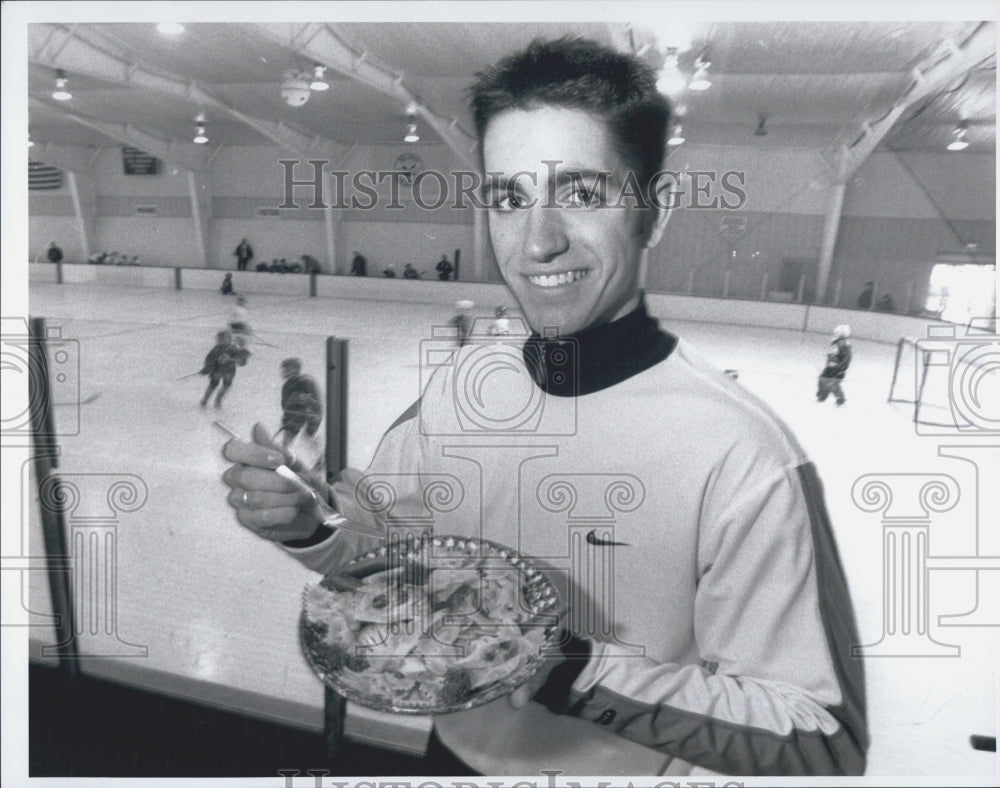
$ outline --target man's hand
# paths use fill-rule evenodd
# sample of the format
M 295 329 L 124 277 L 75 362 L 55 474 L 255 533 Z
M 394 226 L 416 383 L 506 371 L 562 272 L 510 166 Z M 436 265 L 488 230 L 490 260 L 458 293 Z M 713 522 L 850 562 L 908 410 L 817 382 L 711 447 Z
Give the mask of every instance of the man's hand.
M 320 522 L 312 499 L 274 471 L 278 466 L 289 463 L 291 456 L 271 439 L 265 427 L 259 423 L 253 427 L 253 442 L 232 439 L 224 445 L 223 455 L 235 464 L 223 474 L 223 481 L 231 487 L 227 502 L 235 508 L 239 522 L 262 538 L 278 542 L 307 539 L 314 534 Z M 320 490 L 326 489 L 324 480 L 301 473 Z

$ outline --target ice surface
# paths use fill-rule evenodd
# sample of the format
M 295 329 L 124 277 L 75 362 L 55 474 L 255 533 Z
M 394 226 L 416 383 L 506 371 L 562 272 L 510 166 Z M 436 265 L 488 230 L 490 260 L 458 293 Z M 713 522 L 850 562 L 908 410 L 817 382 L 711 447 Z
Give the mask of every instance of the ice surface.
M 251 295 L 247 307 L 256 338 L 248 365 L 240 369 L 222 408 L 198 408 L 205 377 L 178 378 L 197 371 L 228 315 L 230 300 L 217 293 L 38 283 L 31 287 L 31 312 L 80 342 L 81 393 L 101 395 L 82 407 L 80 435 L 64 439 L 60 469 L 67 474 L 136 474 L 149 486 L 149 500 L 140 512 L 121 516 L 118 528 L 118 631 L 123 638 L 149 646 L 149 667 L 296 703 L 318 711 L 323 697 L 295 647 L 299 594 L 312 575 L 293 560 L 238 526 L 226 501 L 221 448 L 226 439 L 210 422 L 219 417 L 243 435 L 259 420 L 275 431 L 280 423 L 280 361 L 291 354 L 302 359 L 304 371 L 323 383 L 325 337 L 332 335 L 349 340 L 348 463 L 364 467 L 384 430 L 419 394 L 420 342 L 452 316 L 445 305 Z M 967 555 L 975 549 L 975 478 L 973 466 L 937 456 L 943 438 L 916 435 L 906 411 L 886 404 L 895 347 L 854 339 L 854 361 L 844 385 L 848 400 L 844 408 L 814 402 L 815 383 L 830 338 L 793 331 L 665 321 L 665 326 L 690 342 L 721 368 L 737 369 L 740 383 L 767 401 L 792 427 L 820 470 L 840 551 L 855 600 L 862 643 L 877 642 L 882 632 L 882 529 L 878 515 L 861 512 L 850 496 L 855 479 L 869 473 L 948 473 L 964 491 L 961 504 L 935 521 L 930 540 L 931 555 Z M 938 627 L 937 615 L 971 610 L 977 603 L 973 571 L 931 572 L 930 623 L 936 640 L 962 646 L 959 658 L 866 659 L 872 742 L 869 775 L 992 775 L 996 756 L 969 748 L 969 734 L 996 735 L 997 628 Z M 43 573 L 32 573 L 32 608 L 49 610 Z M 37 521 L 30 532 L 34 549 L 40 548 Z

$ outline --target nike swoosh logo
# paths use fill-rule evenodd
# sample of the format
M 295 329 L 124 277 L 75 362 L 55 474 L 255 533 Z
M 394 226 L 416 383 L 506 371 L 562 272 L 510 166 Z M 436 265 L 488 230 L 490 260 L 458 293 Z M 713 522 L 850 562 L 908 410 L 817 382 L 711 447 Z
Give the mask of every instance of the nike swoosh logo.
M 586 534 L 586 543 L 597 546 L 628 546 L 628 543 L 603 539 L 596 535 L 596 529 L 593 529 Z

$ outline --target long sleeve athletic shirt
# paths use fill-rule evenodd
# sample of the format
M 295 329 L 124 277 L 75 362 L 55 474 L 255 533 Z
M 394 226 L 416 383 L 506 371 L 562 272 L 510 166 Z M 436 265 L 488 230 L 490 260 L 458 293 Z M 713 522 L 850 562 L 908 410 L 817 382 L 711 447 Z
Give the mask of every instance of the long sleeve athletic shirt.
M 568 686 L 543 688 L 548 708 L 585 719 L 640 744 L 720 773 L 747 775 L 855 775 L 864 773 L 868 741 L 862 663 L 849 652 L 858 641 L 853 610 L 815 469 L 781 420 L 739 384 L 700 359 L 685 342 L 661 330 L 642 305 L 617 321 L 565 338 L 474 342 L 457 351 L 424 347 L 427 360 L 436 364 L 420 399 L 387 430 L 367 471 L 349 470 L 331 490 L 336 505 L 349 518 L 389 529 L 432 528 L 435 533 L 490 538 L 545 563 L 565 581 L 570 611 L 568 624 L 584 657 L 553 671 Z M 317 571 L 327 571 L 377 543 L 339 531 L 319 544 L 289 551 Z

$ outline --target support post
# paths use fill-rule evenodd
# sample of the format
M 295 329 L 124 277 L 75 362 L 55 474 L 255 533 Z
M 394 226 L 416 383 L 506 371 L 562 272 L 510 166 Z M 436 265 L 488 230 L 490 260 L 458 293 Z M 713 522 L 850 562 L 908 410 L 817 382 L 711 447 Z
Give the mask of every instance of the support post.
M 333 215 L 336 208 L 331 205 L 324 212 L 324 219 L 326 250 L 329 270 L 333 274 L 339 274 L 339 272 L 336 249 L 340 223 L 339 216 Z
M 89 261 L 92 253 L 91 245 L 94 241 L 94 235 L 96 211 L 96 195 L 93 175 L 83 173 L 80 177 L 71 169 L 67 174 L 67 181 L 73 206 L 77 229 L 78 229 L 84 262 Z
M 75 679 L 79 673 L 79 657 L 73 606 L 71 568 L 67 564 L 70 554 L 65 530 L 64 501 L 61 496 L 43 496 L 41 492 L 56 468 L 59 448 L 56 444 L 46 345 L 46 328 L 44 318 L 31 318 L 30 323 L 29 364 L 37 374 L 29 375 L 29 401 L 36 472 L 40 501 L 49 499 L 47 505 L 41 506 L 41 516 L 52 608 L 57 622 L 57 644 L 52 650 L 59 655 L 59 671 L 66 679 Z
M 208 268 L 207 240 L 211 209 L 211 196 L 208 179 L 204 174 L 187 171 L 187 177 L 192 216 L 195 231 L 196 251 L 201 267 Z
M 471 262 L 472 270 L 470 280 L 481 282 L 488 281 L 487 268 L 487 220 L 485 208 L 473 207 L 473 250 Z
M 834 252 L 841 218 L 846 187 L 846 182 L 838 181 L 833 184 L 825 216 L 817 276 L 816 303 L 829 303 L 826 299 L 829 279 L 832 268 Z
M 347 466 L 346 437 L 347 397 L 348 393 L 347 341 L 328 336 L 326 346 L 326 474 L 328 484 L 332 484 L 337 475 Z M 347 701 L 333 689 L 326 685 L 324 699 L 325 738 L 328 757 L 334 757 L 340 752 Z

